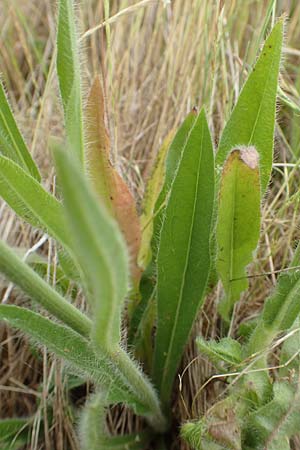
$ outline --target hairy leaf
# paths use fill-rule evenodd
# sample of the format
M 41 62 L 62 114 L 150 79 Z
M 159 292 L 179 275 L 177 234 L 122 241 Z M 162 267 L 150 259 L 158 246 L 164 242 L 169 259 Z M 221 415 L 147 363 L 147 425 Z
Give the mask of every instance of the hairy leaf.
M 181 435 L 191 446 L 194 450 L 242 450 L 241 441 L 241 434 L 240 425 L 237 412 L 237 406 L 236 399 L 229 397 L 216 403 L 209 409 L 204 417 L 198 421 L 194 422 L 189 422 L 183 425 L 181 429 Z
M 249 419 L 245 423 L 244 427 L 245 437 L 244 437 L 246 448 L 251 449 L 263 448 L 266 450 L 279 450 L 290 449 L 289 439 L 299 431 L 300 421 L 300 398 L 298 390 L 296 392 L 293 387 L 286 382 L 274 382 L 274 399 L 258 410 L 252 413 Z
M 265 305 L 262 318 L 265 326 L 272 328 L 278 332 L 281 331 L 288 330 L 293 324 L 300 312 L 300 304 L 299 300 L 300 290 L 300 270 L 296 270 L 290 272 L 282 273 L 278 281 L 275 291 L 266 302 Z
M 18 215 L 33 226 L 43 230 L 51 235 L 66 246 L 68 241 L 65 225 L 63 218 L 63 212 L 61 204 L 51 195 L 33 178 L 14 162 L 4 156 L 0 156 L 0 195 Z
M 41 179 L 39 172 L 32 158 L 19 129 L 16 123 L 8 102 L 2 82 L 0 81 L 0 152 L 16 163 L 38 181 L 42 180 Z
M 265 351 L 280 332 L 289 330 L 296 320 L 300 311 L 299 297 L 300 287 L 300 271 L 297 269 L 292 269 L 289 271 L 285 271 L 281 273 L 278 279 L 277 284 L 273 292 L 265 302 L 264 309 L 250 338 L 245 350 L 245 356 L 247 357 L 263 350 Z M 291 263 L 291 268 L 299 266 L 300 250 L 300 246 L 298 245 Z M 265 367 L 266 363 L 266 354 L 269 352 L 265 352 L 265 357 L 260 359 L 260 365 Z
M 111 436 L 106 425 L 106 409 L 108 405 L 106 398 L 101 392 L 100 394 L 95 394 L 88 402 L 84 409 L 81 417 L 80 430 L 81 434 L 82 450 L 98 450 L 101 448 L 109 450 L 139 450 L 142 448 L 146 447 L 149 442 L 150 434 L 147 432 L 142 432 L 129 435 L 117 436 Z
M 206 355 L 209 359 L 218 364 L 221 362 L 225 362 L 231 366 L 234 366 L 241 363 L 242 359 L 242 350 L 241 346 L 238 341 L 228 337 L 222 339 L 218 342 L 212 340 L 210 341 L 206 341 L 202 337 L 198 337 L 196 341 L 198 347 L 200 352 Z
M 26 309 L 10 305 L 0 305 L 0 320 L 4 320 L 11 326 L 17 328 L 31 337 L 38 344 L 44 345 L 57 356 L 63 358 L 77 374 L 85 375 L 108 392 L 107 397 L 107 402 L 122 402 L 139 405 L 132 388 L 128 385 L 127 381 L 113 362 L 105 353 L 98 353 L 96 355 L 92 345 L 84 338 L 69 328 L 65 326 L 54 323 L 38 314 L 30 311 Z
M 60 261 L 64 270 L 70 278 L 78 280 L 78 273 L 71 256 L 68 254 L 69 242 L 64 219 L 62 206 L 58 200 L 50 194 L 33 178 L 14 162 L 4 156 L 0 156 L 0 195 L 19 216 L 34 227 L 39 228 L 56 239 L 66 250 L 59 249 L 59 253 Z
M 128 290 L 128 258 L 124 241 L 116 223 L 105 207 L 100 204 L 76 162 L 68 153 L 56 147 L 55 156 L 56 164 L 63 193 L 66 218 L 69 228 L 72 249 L 81 271 L 86 290 L 87 297 L 91 304 L 93 311 L 93 338 L 99 347 L 107 350 L 119 345 L 120 339 L 121 315 L 126 294 Z
M 196 120 L 183 149 L 182 156 L 173 182 L 171 186 L 159 243 L 157 266 L 158 275 L 157 288 L 157 309 L 158 317 L 154 359 L 153 376 L 160 393 L 163 403 L 169 403 L 173 381 L 192 326 L 196 317 L 204 295 L 210 269 L 210 242 L 214 197 L 214 165 L 213 148 L 204 110 L 202 110 Z
M 0 272 L 6 276 L 11 281 L 17 285 L 33 300 L 43 306 L 46 310 L 84 336 L 89 336 L 91 329 L 91 321 L 76 308 L 66 300 L 38 275 L 23 261 L 2 241 L 0 241 Z
M 76 27 L 74 9 L 74 0 L 59 0 L 58 28 L 57 33 L 57 70 L 61 95 L 64 111 L 66 132 L 69 144 L 81 162 L 84 163 L 84 145 L 83 124 L 82 101 L 81 85 L 80 50 L 78 44 L 78 37 Z
M 266 301 L 262 316 L 263 321 L 265 326 L 274 328 L 277 331 L 286 331 L 295 323 L 300 311 L 300 306 L 298 300 L 298 294 L 300 287 L 300 269 L 291 269 L 294 267 L 298 267 L 300 263 L 300 245 L 299 242 L 289 266 L 292 268 L 287 272 L 282 272 L 279 276 L 276 287 L 273 293 L 267 301 Z
M 133 279 L 135 284 L 138 283 L 140 276 L 140 270 L 137 264 L 138 255 L 141 239 L 141 232 L 140 221 L 137 213 L 135 200 L 126 183 L 112 165 L 110 161 L 110 141 L 105 124 L 105 113 L 104 98 L 101 83 L 98 76 L 92 86 L 89 96 L 85 114 L 86 122 L 86 132 L 87 144 L 85 156 L 87 173 L 90 180 L 95 191 L 108 210 L 118 223 L 127 244 L 128 249 L 130 253 L 131 269 Z
M 290 334 L 285 341 L 281 349 L 280 356 L 280 365 L 283 365 L 285 367 L 281 367 L 279 373 L 281 377 L 289 376 L 295 374 L 297 382 L 300 371 L 300 319 L 299 314 L 288 334 Z
M 258 155 L 254 147 L 244 147 L 232 150 L 225 163 L 221 177 L 219 199 L 216 235 L 217 243 L 217 258 L 216 267 L 223 284 L 226 296 L 221 302 L 219 310 L 223 318 L 228 320 L 230 312 L 235 302 L 239 300 L 241 292 L 247 288 L 248 284 L 245 271 L 246 266 L 251 262 L 253 253 L 257 246 L 260 232 L 260 186 L 258 162 Z
M 216 158 L 217 167 L 221 167 L 224 163 L 230 151 L 234 148 L 241 145 L 250 146 L 255 146 L 259 154 L 260 164 L 260 169 L 261 191 L 264 193 L 269 182 L 272 168 L 276 102 L 276 97 L 281 56 L 281 51 L 283 36 L 283 22 L 281 19 L 274 27 L 264 46 L 258 59 L 241 92 L 236 105 L 228 121 L 222 134 Z

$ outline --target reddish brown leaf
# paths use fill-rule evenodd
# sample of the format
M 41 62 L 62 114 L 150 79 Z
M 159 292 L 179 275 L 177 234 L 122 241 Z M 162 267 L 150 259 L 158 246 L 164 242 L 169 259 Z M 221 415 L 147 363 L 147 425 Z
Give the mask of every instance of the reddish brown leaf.
M 127 243 L 131 260 L 131 271 L 134 284 L 139 281 L 141 271 L 138 266 L 137 260 L 141 239 L 141 232 L 140 221 L 137 212 L 135 200 L 129 188 L 121 176 L 112 165 L 110 159 L 110 139 L 105 124 L 105 106 L 103 92 L 100 80 L 97 76 L 91 88 L 85 112 L 86 128 L 86 140 L 88 144 L 85 156 L 86 171 L 99 198 L 103 201 L 107 208 L 117 221 Z

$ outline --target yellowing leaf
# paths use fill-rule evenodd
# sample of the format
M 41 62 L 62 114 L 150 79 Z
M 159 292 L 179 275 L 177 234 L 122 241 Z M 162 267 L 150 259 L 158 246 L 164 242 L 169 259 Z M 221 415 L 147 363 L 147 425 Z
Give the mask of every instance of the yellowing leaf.
M 150 262 L 151 258 L 151 241 L 153 233 L 153 223 L 155 206 L 159 195 L 163 186 L 165 178 L 165 161 L 169 147 L 174 137 L 174 131 L 171 131 L 165 139 L 157 155 L 151 175 L 147 184 L 143 205 L 143 211 L 141 216 L 142 238 L 139 256 L 139 265 L 145 269 Z
M 227 319 L 234 303 L 239 300 L 241 292 L 247 289 L 248 283 L 246 276 L 245 269 L 252 259 L 252 254 L 256 248 L 260 232 L 260 183 L 258 161 L 258 153 L 254 147 L 242 147 L 231 152 L 225 163 L 221 177 L 217 229 L 217 270 L 220 276 L 227 297 L 220 303 L 220 311 L 223 318 Z

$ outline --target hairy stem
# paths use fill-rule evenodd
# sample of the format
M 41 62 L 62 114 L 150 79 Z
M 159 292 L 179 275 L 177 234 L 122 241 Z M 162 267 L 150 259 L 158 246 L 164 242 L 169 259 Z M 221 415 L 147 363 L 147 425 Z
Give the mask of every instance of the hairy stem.
M 43 307 L 57 318 L 85 337 L 89 336 L 91 329 L 91 322 L 89 318 L 82 313 L 59 294 L 50 286 L 32 269 L 24 262 L 2 241 L 0 241 L 0 272 L 4 274 L 7 278 L 18 286 L 33 300 Z
M 145 406 L 149 409 L 149 413 L 145 415 L 152 428 L 159 433 L 163 433 L 167 428 L 167 422 L 162 412 L 157 394 L 154 388 L 145 375 L 140 370 L 137 365 L 123 349 L 119 347 L 118 349 L 110 354 L 112 358 L 124 374 L 124 376 L 128 379 Z

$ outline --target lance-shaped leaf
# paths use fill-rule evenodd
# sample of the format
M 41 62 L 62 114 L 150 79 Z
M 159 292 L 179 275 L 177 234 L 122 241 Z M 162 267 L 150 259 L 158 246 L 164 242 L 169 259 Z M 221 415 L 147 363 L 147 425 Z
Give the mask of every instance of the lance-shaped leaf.
M 166 205 L 167 196 L 173 180 L 186 142 L 190 132 L 197 117 L 196 111 L 194 109 L 186 118 L 176 133 L 174 138 L 168 148 L 165 146 L 163 153 L 167 150 L 167 155 L 162 157 L 158 165 L 159 169 L 157 169 L 160 175 L 163 175 L 162 186 L 158 177 L 155 183 L 155 188 L 151 194 L 151 202 L 155 202 L 151 227 L 151 247 L 148 251 L 148 258 L 152 257 L 148 267 L 143 274 L 140 285 L 141 298 L 139 303 L 133 313 L 128 336 L 130 343 L 134 335 L 136 340 L 135 347 L 139 348 L 138 353 L 141 358 L 140 345 L 145 349 L 152 345 L 152 337 L 150 343 L 144 340 L 146 337 L 142 328 L 142 323 L 146 323 L 149 330 L 151 317 L 149 317 L 148 312 L 152 317 L 152 306 L 148 303 L 152 303 L 155 297 L 154 292 L 156 288 L 156 266 L 158 243 Z M 142 244 L 140 257 L 146 251 L 146 247 Z M 142 355 L 149 361 L 150 353 Z M 147 235 L 146 240 L 150 237 Z M 158 197 L 155 201 L 154 197 Z
M 23 439 L 28 437 L 27 429 L 31 422 L 31 418 L 12 418 L 10 419 L 4 419 L 0 420 L 0 444 L 4 446 L 5 442 L 8 446 L 9 441 L 11 443 L 15 440 Z M 26 443 L 26 439 L 24 443 Z M 9 446 L 6 447 L 9 448 Z
M 128 257 L 125 244 L 116 222 L 110 215 L 105 207 L 100 203 L 74 158 L 67 153 L 56 147 L 55 152 L 55 159 L 63 194 L 66 219 L 68 223 L 73 252 L 80 268 L 88 299 L 92 307 L 94 319 L 93 324 L 93 338 L 99 347 L 110 350 L 120 343 L 120 337 L 121 315 L 126 294 L 128 290 Z
M 138 407 L 141 406 L 135 395 L 133 390 L 118 368 L 108 356 L 104 353 L 99 353 L 95 354 L 93 347 L 87 340 L 68 327 L 54 323 L 48 319 L 38 314 L 26 309 L 10 305 L 0 305 L 0 320 L 4 320 L 11 326 L 20 330 L 30 336 L 39 345 L 44 345 L 57 356 L 62 358 L 67 362 L 77 375 L 84 375 L 107 391 L 107 398 L 108 402 L 122 402 L 130 404 L 134 404 Z
M 74 0 L 59 0 L 59 6 L 57 40 L 57 70 L 60 90 L 64 111 L 66 132 L 70 148 L 72 148 L 81 162 L 84 163 L 84 145 L 83 122 L 81 83 L 80 50 L 78 43 L 78 37 L 76 27 L 74 9 Z
M 51 235 L 62 243 L 66 245 L 68 240 L 63 217 L 63 212 L 61 204 L 51 195 L 33 178 L 14 162 L 4 156 L 0 156 L 0 195 L 19 216 L 33 226 L 42 230 Z
M 278 77 L 280 66 L 282 41 L 283 39 L 283 22 L 281 19 L 274 27 L 263 48 L 257 62 L 247 80 L 222 134 L 216 158 L 217 167 L 221 167 L 224 163 L 230 151 L 234 148 L 240 145 L 251 146 L 255 146 L 260 156 L 260 166 L 261 188 L 262 194 L 266 190 L 271 174 L 273 158 L 273 150 L 276 104 L 276 96 L 278 84 Z
M 47 192 L 39 183 L 14 162 L 4 156 L 0 156 L 0 195 L 19 216 L 31 225 L 42 230 L 56 239 L 66 250 L 59 249 L 59 256 L 62 267 L 69 277 L 78 280 L 78 275 L 77 270 L 68 251 L 69 246 L 68 237 L 66 230 L 62 206 L 58 200 Z
M 196 110 L 193 110 L 186 118 L 178 130 L 168 150 L 165 165 L 165 176 L 163 186 L 157 199 L 154 211 L 153 236 L 151 245 L 152 249 L 154 262 L 156 262 L 157 252 L 161 228 L 163 221 L 164 213 L 166 205 L 168 192 L 169 192 L 173 181 L 187 140 L 197 117 Z
M 39 172 L 33 160 L 17 125 L 7 99 L 3 85 L 0 79 L 0 153 L 6 156 L 10 159 L 14 161 L 39 182 L 41 178 Z
M 0 241 L 0 272 L 6 276 L 11 281 L 21 288 L 30 298 L 38 303 L 57 318 L 62 321 L 82 335 L 89 336 L 91 329 L 91 321 L 75 307 L 65 299 L 48 284 L 23 261 L 2 241 Z
M 0 320 L 4 320 L 13 327 L 17 328 L 30 336 L 37 343 L 45 346 L 52 352 L 66 361 L 75 372 L 77 376 L 86 376 L 104 391 L 108 404 L 124 403 L 133 407 L 137 414 L 144 415 L 152 426 L 159 431 L 164 431 L 166 424 L 161 412 L 157 396 L 151 384 L 125 352 L 120 348 L 115 348 L 110 354 L 95 348 L 94 344 L 66 326 L 57 324 L 38 314 L 26 309 L 10 305 L 0 305 Z
M 153 228 L 154 212 L 156 203 L 164 183 L 165 178 L 166 162 L 166 157 L 175 132 L 171 131 L 165 139 L 157 155 L 151 175 L 148 181 L 143 201 L 141 218 L 142 238 L 139 255 L 139 263 L 141 267 L 146 268 L 149 263 L 150 263 L 152 254 L 151 249 L 151 241 L 153 233 Z
M 194 321 L 196 317 L 204 295 L 210 269 L 210 238 L 212 222 L 214 195 L 214 166 L 213 147 L 204 110 L 197 117 L 185 144 L 176 174 L 170 189 L 168 201 L 165 211 L 165 217 L 162 227 L 158 252 L 157 269 L 158 276 L 157 285 L 157 311 L 158 317 L 154 359 L 153 376 L 160 393 L 163 403 L 169 403 L 173 381 L 185 346 Z
M 216 236 L 217 242 L 217 259 L 216 266 L 225 291 L 226 297 L 220 304 L 220 312 L 224 319 L 228 320 L 230 312 L 235 302 L 239 300 L 241 292 L 247 288 L 248 284 L 245 268 L 251 262 L 253 253 L 257 246 L 260 232 L 260 201 L 261 197 L 258 161 L 258 153 L 253 146 L 233 150 L 226 161 L 221 175 Z
M 140 272 L 137 263 L 138 254 L 141 240 L 141 234 L 140 221 L 137 213 L 135 200 L 126 183 L 112 165 L 110 161 L 110 141 L 105 124 L 105 110 L 103 93 L 101 83 L 97 76 L 92 86 L 89 96 L 85 113 L 86 125 L 86 133 L 87 143 L 85 156 L 87 173 L 92 183 L 94 189 L 101 201 L 118 223 L 127 244 L 130 254 L 132 276 L 135 283 L 139 282 Z

